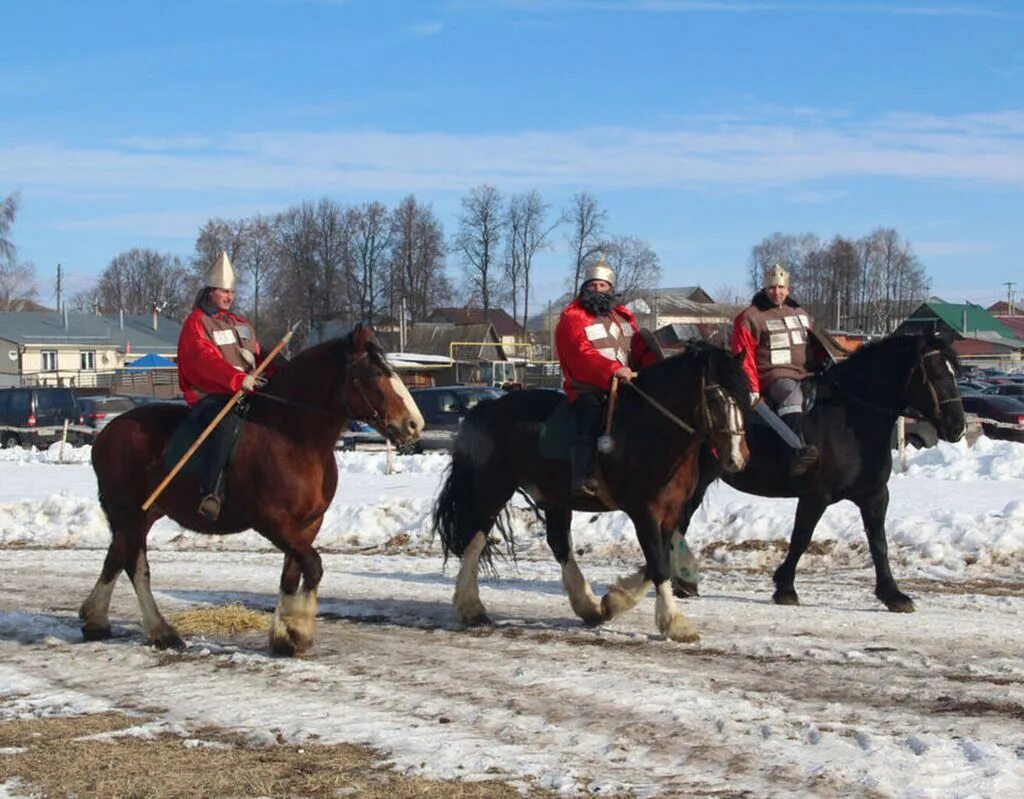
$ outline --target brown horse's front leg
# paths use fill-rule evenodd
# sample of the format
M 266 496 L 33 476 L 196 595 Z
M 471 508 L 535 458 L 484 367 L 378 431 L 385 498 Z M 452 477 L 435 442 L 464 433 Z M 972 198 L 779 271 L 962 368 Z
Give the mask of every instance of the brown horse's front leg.
M 278 603 L 270 629 L 270 648 L 276 654 L 290 656 L 302 654 L 312 646 L 315 634 L 317 607 L 317 589 L 323 573 L 321 558 L 314 548 L 310 547 L 303 553 L 286 553 L 283 566 Z

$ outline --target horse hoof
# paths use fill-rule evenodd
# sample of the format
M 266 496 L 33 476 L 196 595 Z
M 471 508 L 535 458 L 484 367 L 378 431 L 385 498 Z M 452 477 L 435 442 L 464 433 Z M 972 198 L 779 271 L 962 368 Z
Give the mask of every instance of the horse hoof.
M 582 623 L 586 626 L 591 628 L 599 626 L 604 622 L 603 612 L 599 612 L 594 614 L 588 614 L 580 616 Z
M 98 641 L 107 639 L 112 636 L 112 631 L 110 625 L 99 628 L 84 626 L 81 629 L 84 641 Z
M 883 600 L 888 610 L 895 613 L 913 613 L 916 609 L 912 599 L 904 595 L 886 600 Z
M 307 640 L 289 631 L 288 635 L 280 635 L 272 637 L 270 643 L 270 647 L 273 654 L 278 656 L 289 657 L 300 656 L 310 649 L 312 645 L 312 641 Z
M 671 621 L 664 633 L 667 639 L 682 643 L 693 643 L 699 641 L 700 637 L 694 625 L 689 620 L 679 616 Z
M 800 602 L 797 593 L 791 590 L 777 590 L 773 595 L 772 599 L 775 604 L 789 606 L 799 606 Z
M 680 581 L 673 581 L 672 586 L 673 595 L 677 598 L 683 599 L 699 597 L 698 586 L 696 582 Z
M 186 650 L 186 642 L 175 632 L 171 631 L 160 635 L 152 639 L 151 642 L 157 649 L 163 650 L 172 649 L 178 651 Z
M 488 626 L 492 624 L 491 618 L 484 612 L 465 617 L 461 620 L 466 627 L 473 627 Z

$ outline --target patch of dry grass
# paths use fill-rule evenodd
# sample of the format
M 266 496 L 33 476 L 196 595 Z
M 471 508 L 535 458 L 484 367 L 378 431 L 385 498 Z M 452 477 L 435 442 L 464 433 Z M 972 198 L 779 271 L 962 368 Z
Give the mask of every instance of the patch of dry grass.
M 355 745 L 284 745 L 254 748 L 239 736 L 208 729 L 188 741 L 170 734 L 149 740 L 127 736 L 109 740 L 80 740 L 85 736 L 127 728 L 140 722 L 115 713 L 76 717 L 21 720 L 0 723 L 0 747 L 19 747 L 25 751 L 0 755 L 0 784 L 17 776 L 25 793 L 46 797 L 93 797 L 97 799 L 193 799 L 197 797 L 307 797 L 311 799 L 345 796 L 376 799 L 518 799 L 522 794 L 501 782 L 466 783 L 406 777 L 389 770 L 375 751 Z M 546 797 L 547 793 L 532 790 L 529 796 Z
M 270 621 L 267 613 L 250 609 L 237 604 L 228 606 L 199 608 L 175 613 L 168 619 L 181 635 L 234 634 L 253 631 L 262 632 L 268 630 Z

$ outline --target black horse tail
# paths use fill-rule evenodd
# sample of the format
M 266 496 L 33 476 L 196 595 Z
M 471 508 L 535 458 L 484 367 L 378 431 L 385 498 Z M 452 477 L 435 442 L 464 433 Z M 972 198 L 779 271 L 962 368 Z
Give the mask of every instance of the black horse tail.
M 433 514 L 433 533 L 440 537 L 445 562 L 451 554 L 461 558 L 473 537 L 486 527 L 476 509 L 476 477 L 475 468 L 469 454 L 456 445 L 445 481 L 437 498 Z

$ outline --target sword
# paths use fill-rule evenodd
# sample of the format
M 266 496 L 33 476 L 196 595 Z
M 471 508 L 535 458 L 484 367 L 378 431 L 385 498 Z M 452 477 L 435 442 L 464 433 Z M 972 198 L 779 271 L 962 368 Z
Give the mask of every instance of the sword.
M 762 401 L 758 401 L 753 407 L 754 412 L 774 431 L 778 434 L 785 444 L 795 450 L 800 450 L 803 446 L 800 440 L 797 436 L 766 403 Z

